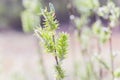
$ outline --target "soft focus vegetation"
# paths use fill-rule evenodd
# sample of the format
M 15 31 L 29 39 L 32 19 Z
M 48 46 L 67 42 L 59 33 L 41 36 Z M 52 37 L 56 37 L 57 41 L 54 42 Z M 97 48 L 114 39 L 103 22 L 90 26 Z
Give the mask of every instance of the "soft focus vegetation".
M 120 66 L 115 64 L 118 63 L 119 59 L 117 59 L 117 56 L 120 56 L 119 51 L 116 54 L 116 48 L 115 50 L 113 41 L 114 33 L 114 29 L 117 29 L 120 25 L 119 23 L 120 19 L 120 13 L 119 0 L 106 0 L 108 1 L 102 0 L 60 0 L 58 1 L 54 0 L 48 1 L 50 0 L 21 0 L 23 1 L 17 0 L 1 0 L 0 3 L 0 29 L 6 28 L 11 29 L 11 28 L 20 30 L 21 29 L 23 30 L 24 34 L 22 33 L 18 33 L 26 36 L 34 36 L 34 38 L 32 37 L 33 41 L 35 45 L 34 49 L 36 50 L 38 61 L 37 63 L 32 62 L 33 58 L 30 58 L 30 63 L 33 63 L 34 65 L 25 67 L 28 69 L 28 67 L 32 67 L 32 69 L 35 64 L 39 64 L 35 69 L 37 73 L 33 74 L 35 72 L 29 69 L 30 70 L 25 71 L 33 75 L 38 75 L 34 77 L 34 78 L 23 71 L 23 73 L 18 73 L 17 71 L 13 73 L 10 75 L 11 79 L 9 80 L 33 80 L 37 79 L 44 80 L 119 80 L 120 78 L 120 70 L 119 66 Z M 18 61 L 17 65 L 21 68 L 21 66 Z M 31 54 L 27 54 L 27 58 L 29 58 Z M 4 73 L 1 68 L 1 73 L 3 74 Z M 19 40 L 17 43 L 22 44 Z M 28 49 L 32 52 L 33 49 Z M 26 41 L 27 37 L 26 37 L 24 41 Z M 24 56 L 26 54 L 22 54 L 24 58 Z M 9 63 L 10 66 L 13 63 Z M 17 68 L 13 68 L 14 71 Z M 0 75 L 0 78 L 4 77 L 2 76 Z M 27 48 L 34 46 L 32 45 Z M 38 69 L 36 68 L 40 68 L 40 70 Z M 77 50 L 78 48 L 78 51 L 74 51 Z M 30 38 L 28 41 L 29 42 Z M 11 50 L 12 52 L 12 47 Z M 45 56 L 50 56 L 48 57 Z
M 22 0 L 8 0 L 10 1 L 6 0 L 0 0 L 0 27 L 5 28 L 3 27 L 8 28 L 10 28 L 21 29 L 21 25 L 20 16 L 21 12 L 25 9 L 24 8 L 22 4 Z M 68 14 L 68 10 L 67 10 L 66 6 L 70 0 L 58 0 L 60 1 L 52 0 L 42 0 L 41 4 L 42 2 L 42 6 L 43 4 L 44 6 L 48 5 L 49 2 L 52 2 L 54 5 L 56 9 L 57 16 L 60 21 L 60 22 L 65 23 L 63 22 L 68 22 L 69 18 L 68 20 L 69 16 L 66 14 Z M 117 3 L 117 5 L 120 5 L 120 4 L 119 0 L 114 0 L 115 3 Z M 105 4 L 106 0 L 101 0 L 99 1 L 103 4 Z M 89 6 L 86 4 L 89 8 L 91 8 L 90 4 Z M 80 5 L 81 4 L 80 0 L 77 4 L 79 4 L 80 1 Z M 82 9 L 84 6 L 81 5 Z M 31 4 L 34 6 L 34 3 Z M 62 7 L 61 5 L 62 3 Z M 11 20 L 12 18 L 12 22 Z

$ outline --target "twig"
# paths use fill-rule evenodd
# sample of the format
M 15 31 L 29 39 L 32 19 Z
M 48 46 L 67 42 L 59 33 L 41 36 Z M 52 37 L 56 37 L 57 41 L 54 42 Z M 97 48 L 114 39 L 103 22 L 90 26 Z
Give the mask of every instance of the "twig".
M 102 54 L 101 53 L 101 47 L 99 42 L 99 38 L 97 39 L 97 43 L 98 55 Z M 103 76 L 102 74 L 102 70 L 100 66 L 99 67 L 99 80 L 102 80 Z
M 59 63 L 56 51 L 56 46 L 54 50 L 55 55 L 55 59 L 57 67 L 59 64 Z M 51 36 L 53 37 L 54 46 L 56 44 L 55 41 L 55 35 Z M 58 80 L 57 77 L 56 80 Z
M 38 39 L 36 39 L 37 45 L 36 43 L 38 50 L 37 48 L 39 55 L 40 53 L 40 64 L 42 68 L 41 74 L 42 73 L 45 80 L 49 80 L 47 73 L 46 68 L 44 64 L 43 56 L 41 52 L 39 51 L 41 51 L 40 48 Z
M 109 40 L 110 50 L 110 56 L 111 60 L 110 58 L 111 62 L 111 68 L 112 80 L 114 80 L 115 76 L 114 78 L 114 61 L 113 54 L 112 41 L 112 33 L 111 31 L 111 36 Z M 112 28 L 109 29 L 112 31 Z
M 56 48 L 54 49 L 55 55 L 55 60 L 57 65 L 59 65 L 58 56 L 57 58 Z M 53 40 L 55 46 L 55 36 L 53 34 Z

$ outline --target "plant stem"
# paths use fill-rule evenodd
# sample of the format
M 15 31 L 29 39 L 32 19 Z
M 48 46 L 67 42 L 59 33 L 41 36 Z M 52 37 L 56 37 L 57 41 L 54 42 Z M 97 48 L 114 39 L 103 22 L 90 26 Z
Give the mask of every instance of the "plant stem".
M 57 56 L 55 56 L 56 64 L 58 65 L 59 64 Z
M 42 68 L 41 74 L 42 72 L 44 79 L 45 80 L 49 80 L 46 69 L 44 63 L 42 52 L 39 51 L 41 51 L 40 48 L 38 39 L 36 39 L 37 45 L 38 50 L 37 48 L 39 55 L 40 53 L 40 64 Z
M 101 49 L 100 38 L 98 36 L 97 38 L 96 41 L 97 39 L 97 44 L 98 54 L 99 56 L 102 52 Z M 103 72 L 100 66 L 101 65 L 98 66 L 99 72 L 99 77 L 98 75 L 99 79 L 100 80 L 102 80 L 103 76 L 102 74 Z M 95 15 L 96 19 L 96 21 L 101 19 L 100 18 L 98 15 L 97 15 Z M 96 11 L 95 13 L 97 14 Z
M 55 56 L 55 60 L 57 65 L 59 65 L 58 56 L 57 58 L 56 47 L 54 50 Z M 55 46 L 55 36 L 53 34 L 53 40 Z
M 55 56 L 55 58 L 56 64 L 58 67 L 59 63 L 56 51 L 56 46 L 54 50 Z M 51 36 L 53 37 L 54 46 L 56 44 L 55 41 L 56 43 L 55 39 L 55 35 Z M 56 79 L 57 80 L 60 80 L 58 79 L 57 78 L 56 76 Z
M 109 40 L 110 49 L 110 53 L 111 63 L 111 68 L 112 80 L 114 80 L 115 76 L 114 78 L 114 61 L 113 54 L 112 41 L 112 33 L 111 31 L 111 36 Z M 111 27 L 110 30 L 112 31 Z
M 99 56 L 101 53 L 101 48 L 99 40 L 99 39 L 98 37 L 97 42 L 98 54 Z M 103 78 L 102 74 L 102 70 L 100 66 L 99 67 L 99 80 L 102 80 L 102 76 Z
M 40 57 L 40 63 L 42 67 L 42 73 L 44 77 L 45 80 L 49 80 L 48 76 L 46 72 L 45 65 L 44 66 L 43 56 L 41 52 Z

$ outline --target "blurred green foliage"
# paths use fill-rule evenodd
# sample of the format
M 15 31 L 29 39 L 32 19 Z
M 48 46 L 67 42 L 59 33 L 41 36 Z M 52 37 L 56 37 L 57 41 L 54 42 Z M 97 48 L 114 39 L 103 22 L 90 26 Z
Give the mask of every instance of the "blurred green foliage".
M 22 0 L 24 8 L 29 11 L 32 11 L 30 12 L 37 14 L 38 12 L 39 14 L 41 10 L 40 9 L 42 5 L 41 2 L 41 0 Z
M 98 0 L 85 0 L 87 1 L 81 0 L 75 0 L 74 3 L 79 13 L 84 14 L 88 14 L 88 16 L 93 9 L 94 11 L 94 9 L 99 7 L 99 5 L 100 5 Z
M 21 10 L 22 12 L 23 10 L 22 0 L 0 0 L 0 27 L 7 27 L 14 26 L 12 27 L 16 26 L 14 27 L 19 27 L 21 26 L 20 19 Z M 42 0 L 45 5 L 48 5 L 49 2 L 52 2 L 55 6 L 56 11 L 58 19 L 61 21 L 59 22 L 64 22 L 68 20 L 69 16 L 66 14 L 68 14 L 66 6 L 67 4 L 67 0 Z M 118 5 L 120 5 L 120 1 L 118 0 L 114 0 L 114 2 Z M 38 6 L 33 4 L 35 3 L 29 4 L 29 2 L 25 4 L 29 5 L 33 5 L 34 7 L 32 8 L 35 8 L 35 6 Z M 101 0 L 99 1 L 103 4 L 105 4 L 106 0 Z M 90 8 L 93 6 L 89 5 L 87 6 Z M 86 3 L 84 4 L 87 4 L 87 0 Z M 39 8 L 34 9 L 36 10 Z M 80 1 L 84 2 L 81 0 L 80 0 Z M 69 0 L 71 1 L 73 0 Z M 61 5 L 62 3 L 62 7 Z M 82 4 L 81 6 L 83 6 Z M 14 24 L 16 25 L 13 25 Z
M 35 27 L 39 25 L 40 23 L 40 16 L 39 18 L 38 14 L 41 14 L 41 9 L 42 5 L 40 0 L 22 0 L 23 4 L 23 5 L 25 9 L 22 13 L 21 15 L 22 27 L 25 33 L 26 32 L 32 32 L 34 28 Z
M 21 17 L 23 28 L 24 32 L 29 32 L 33 31 L 33 28 L 39 25 L 40 21 L 40 20 L 39 16 L 37 16 L 33 14 L 28 11 L 23 11 Z
M 97 37 L 98 38 L 100 43 L 104 43 L 108 41 L 110 37 L 111 32 L 109 28 L 103 27 L 101 21 L 99 21 L 99 20 L 95 22 L 92 27 L 93 32 Z

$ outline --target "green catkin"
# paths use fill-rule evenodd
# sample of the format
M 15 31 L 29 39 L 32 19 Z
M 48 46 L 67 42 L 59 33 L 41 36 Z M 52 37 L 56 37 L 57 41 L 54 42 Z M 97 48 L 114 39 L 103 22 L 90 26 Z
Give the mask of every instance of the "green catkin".
M 49 12 L 47 8 L 40 10 L 42 11 L 42 15 L 44 18 L 44 24 L 43 22 L 44 27 L 43 28 L 39 27 L 35 29 L 35 33 L 38 37 L 40 40 L 40 41 L 47 53 L 51 53 L 54 57 L 56 62 L 55 68 L 56 74 L 56 80 L 63 80 L 65 78 L 65 74 L 63 69 L 62 66 L 63 61 L 62 63 L 63 59 L 64 60 L 67 53 L 67 48 L 68 44 L 67 40 L 68 42 L 68 36 L 67 34 L 63 32 L 58 34 L 58 36 L 56 35 L 56 31 L 58 28 L 59 24 L 57 20 L 56 19 L 55 14 L 55 10 L 52 4 L 51 3 L 49 4 L 50 10 Z

